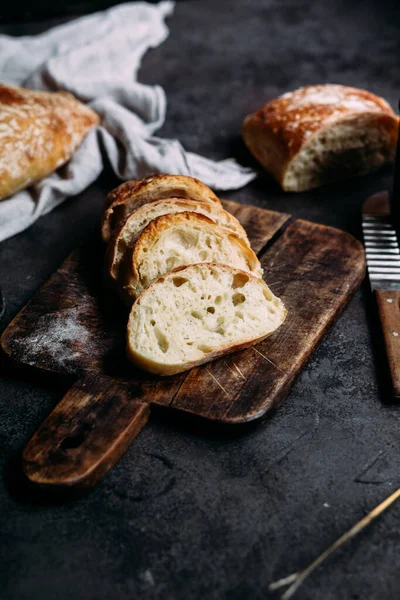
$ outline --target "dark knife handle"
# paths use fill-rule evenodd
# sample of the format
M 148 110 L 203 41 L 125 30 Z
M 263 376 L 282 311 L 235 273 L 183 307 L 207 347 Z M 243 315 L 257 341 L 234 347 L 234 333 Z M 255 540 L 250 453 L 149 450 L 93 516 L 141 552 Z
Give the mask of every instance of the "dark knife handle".
M 392 384 L 392 388 L 393 396 L 400 399 L 400 291 L 392 291 L 376 290 L 375 294 L 381 323 L 389 366 Z

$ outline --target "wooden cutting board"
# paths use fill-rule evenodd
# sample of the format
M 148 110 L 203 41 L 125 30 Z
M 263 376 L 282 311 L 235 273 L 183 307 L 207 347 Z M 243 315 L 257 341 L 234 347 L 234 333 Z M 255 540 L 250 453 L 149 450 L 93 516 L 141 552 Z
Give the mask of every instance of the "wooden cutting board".
M 47 371 L 76 376 L 76 382 L 33 437 L 23 453 L 23 465 L 26 475 L 39 485 L 57 487 L 94 485 L 115 463 L 148 420 L 151 405 L 162 405 L 222 423 L 237 424 L 259 419 L 283 400 L 297 375 L 364 277 L 365 265 L 364 251 L 360 243 L 346 232 L 298 219 L 292 221 L 289 215 L 225 201 L 225 208 L 235 215 L 246 229 L 253 248 L 259 254 L 266 281 L 274 293 L 284 301 L 289 316 L 278 331 L 258 345 L 175 376 L 162 378 L 138 371 L 125 359 L 125 331 L 128 313 L 108 289 L 103 274 L 104 247 L 97 237 L 75 251 L 43 286 L 6 329 L 1 340 L 3 350 L 15 361 Z

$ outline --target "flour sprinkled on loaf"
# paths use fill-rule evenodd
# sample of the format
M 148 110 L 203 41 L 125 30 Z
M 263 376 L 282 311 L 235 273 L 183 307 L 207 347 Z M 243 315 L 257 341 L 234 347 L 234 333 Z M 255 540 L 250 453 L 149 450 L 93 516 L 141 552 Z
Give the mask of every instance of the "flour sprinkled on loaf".
M 45 177 L 69 160 L 90 129 L 99 122 L 99 117 L 90 109 L 81 103 L 68 92 L 48 92 L 36 91 L 0 84 L 0 199 L 5 198 Z
M 377 168 L 394 158 L 398 127 L 398 118 L 385 100 L 365 90 L 339 85 L 326 84 L 306 87 L 287 93 L 268 103 L 244 120 L 242 132 L 245 143 L 257 159 L 277 180 L 285 191 L 302 191 L 354 175 L 362 174 Z

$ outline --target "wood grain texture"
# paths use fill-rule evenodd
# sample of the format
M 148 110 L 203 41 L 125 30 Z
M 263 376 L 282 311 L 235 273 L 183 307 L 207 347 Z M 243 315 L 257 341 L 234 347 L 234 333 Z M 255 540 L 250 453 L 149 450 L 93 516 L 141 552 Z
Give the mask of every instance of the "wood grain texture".
M 392 385 L 392 393 L 395 398 L 400 398 L 400 291 L 375 290 L 375 294 L 383 335 L 388 361 Z
M 175 396 L 172 406 L 216 421 L 236 423 L 258 419 L 281 402 L 299 371 L 308 359 L 334 320 L 347 303 L 350 295 L 363 280 L 365 269 L 364 251 L 360 243 L 351 236 L 341 231 L 301 220 L 296 220 L 290 225 L 279 239 L 261 257 L 265 279 L 275 294 L 282 299 L 288 311 L 286 321 L 277 332 L 256 346 L 191 371 Z
M 250 205 L 239 204 L 232 201 L 222 200 L 223 207 L 237 218 L 248 234 L 252 249 L 257 255 L 264 247 L 280 230 L 289 220 L 290 215 L 260 208 Z
M 95 485 L 117 461 L 144 426 L 150 414 L 150 404 L 131 398 L 132 391 L 112 379 L 90 375 L 77 381 L 52 412 L 32 438 L 23 452 L 22 462 L 24 472 L 31 481 L 42 486 L 63 487 L 89 487 Z
M 365 262 L 361 244 L 344 232 L 297 219 L 264 251 L 265 245 L 281 232 L 289 216 L 252 207 L 225 202 L 225 206 L 242 222 L 253 246 L 260 251 L 266 280 L 275 294 L 282 298 L 288 310 L 288 316 L 283 326 L 272 336 L 256 346 L 176 376 L 161 378 L 136 370 L 125 358 L 125 331 L 128 314 L 106 287 L 102 271 L 103 248 L 98 237 L 72 254 L 7 328 L 1 339 L 3 349 L 13 360 L 45 370 L 78 376 L 78 380 L 31 439 L 23 454 L 23 469 L 30 480 L 43 487 L 60 488 L 93 486 L 103 477 L 125 451 L 147 421 L 152 404 L 168 406 L 218 422 L 236 424 L 260 418 L 282 401 L 294 379 L 364 276 Z
M 103 373 L 123 380 L 148 382 L 149 376 L 136 371 L 125 358 L 125 332 L 129 311 L 117 299 L 114 291 L 108 289 L 103 271 L 104 246 L 99 235 L 91 236 L 88 242 L 73 252 L 43 286 L 4 331 L 1 340 L 2 349 L 15 361 L 47 371 L 78 376 L 88 372 Z M 251 244 L 257 253 L 274 236 L 289 219 L 289 215 L 224 201 L 224 206 L 237 217 L 248 233 Z M 162 393 L 155 392 L 159 403 L 169 404 L 173 396 L 164 400 L 166 387 L 171 388 L 171 394 L 176 386 L 162 382 L 160 386 Z
M 90 373 L 113 378 L 131 390 L 130 397 L 146 403 L 168 406 L 223 423 L 238 423 L 260 418 L 283 399 L 295 377 L 364 276 L 365 263 L 362 245 L 345 232 L 296 219 L 261 256 L 266 280 L 275 294 L 282 298 L 289 312 L 286 322 L 275 334 L 257 346 L 221 359 L 197 369 L 173 377 L 159 378 L 137 370 L 125 359 L 125 330 L 128 313 L 105 287 L 102 275 L 102 259 L 104 251 L 99 241 L 93 241 L 73 254 L 51 278 L 9 326 L 2 336 L 2 347 L 14 360 L 43 369 L 80 376 Z M 239 219 L 247 231 L 252 245 L 261 249 L 280 232 L 289 216 L 253 207 L 224 202 L 225 206 Z
M 102 260 L 104 249 L 100 238 L 92 236 L 90 241 L 73 252 L 35 295 L 10 324 L 4 332 L 1 339 L 2 348 L 15 361 L 41 369 L 58 373 L 79 376 L 89 371 L 97 372 L 109 372 L 109 363 L 116 364 L 116 360 L 124 349 L 124 339 L 125 325 L 128 313 L 120 304 L 114 301 L 114 295 L 108 292 L 104 282 Z

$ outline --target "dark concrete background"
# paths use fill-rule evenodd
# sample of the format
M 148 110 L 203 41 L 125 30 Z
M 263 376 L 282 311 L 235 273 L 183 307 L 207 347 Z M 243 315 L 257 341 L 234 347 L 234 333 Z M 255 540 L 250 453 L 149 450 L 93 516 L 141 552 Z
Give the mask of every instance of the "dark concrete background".
M 314 355 L 278 412 L 260 426 L 229 434 L 158 412 L 111 473 L 91 492 L 76 498 L 47 499 L 23 488 L 15 477 L 15 462 L 21 449 L 67 388 L 69 384 L 20 373 L 3 362 L 0 381 L 0 459 L 3 476 L 0 482 L 0 598 L 6 600 L 121 600 L 260 599 L 280 596 L 267 594 L 268 583 L 303 567 L 400 484 L 400 408 L 389 400 L 378 365 L 382 355 L 371 334 L 375 328 L 368 286 L 364 284 Z M 141 81 L 161 83 L 169 96 L 168 120 L 160 134 L 179 138 L 188 149 L 218 158 L 234 155 L 246 164 L 254 164 L 239 139 L 240 126 L 244 115 L 278 94 L 308 83 L 336 82 L 364 87 L 384 96 L 395 106 L 400 93 L 400 15 L 397 3 L 373 1 L 246 0 L 214 1 L 192 0 L 178 4 L 170 22 L 171 36 L 162 46 L 146 55 L 140 74 Z M 0 278 L 7 304 L 2 329 L 75 246 L 88 236 L 98 220 L 105 193 L 116 181 L 106 172 L 99 182 L 0 247 Z M 396 599 L 400 597 L 400 505 L 394 505 L 386 514 L 316 571 L 298 592 L 298 599 Z M 236 201 L 255 204 L 342 228 L 359 237 L 361 204 L 369 194 L 390 186 L 391 168 L 378 173 L 306 194 L 284 194 L 266 174 L 244 189 L 223 195 Z M 54 22 L 2 25 L 0 32 L 15 34 L 41 32 Z

